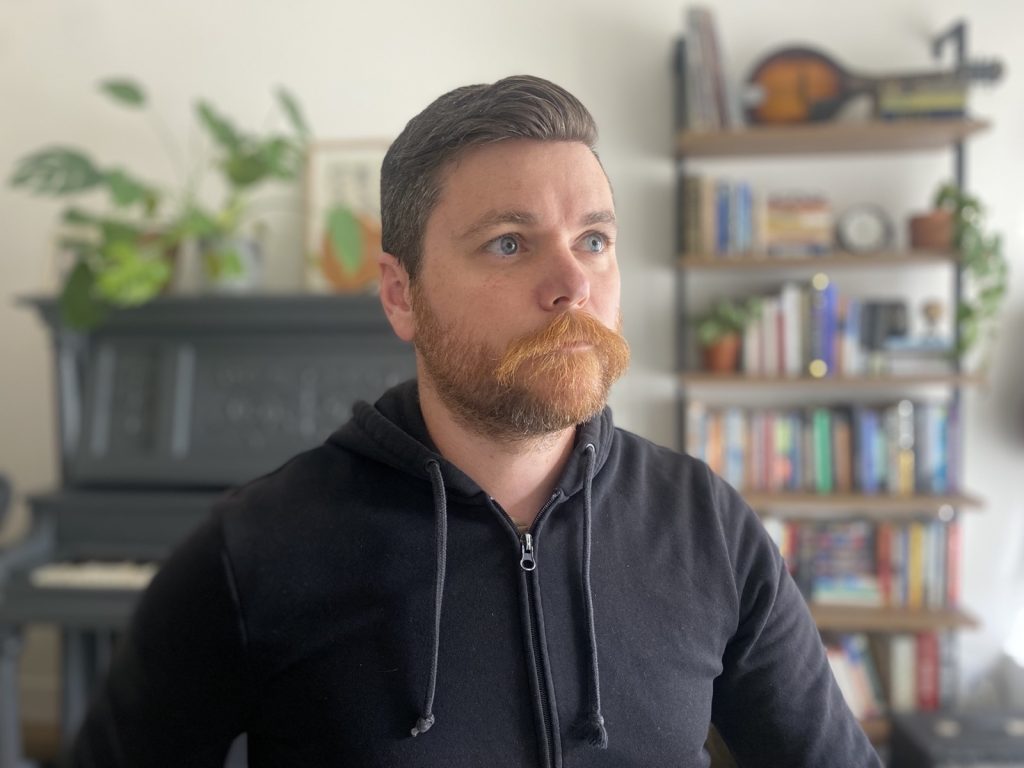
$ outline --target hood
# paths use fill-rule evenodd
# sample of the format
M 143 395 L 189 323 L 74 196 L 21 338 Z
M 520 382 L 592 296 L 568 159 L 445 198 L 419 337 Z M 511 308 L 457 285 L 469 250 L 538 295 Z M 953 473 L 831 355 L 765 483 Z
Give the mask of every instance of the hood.
M 374 405 L 359 401 L 354 407 L 352 419 L 332 434 L 327 440 L 329 444 L 372 459 L 425 482 L 431 482 L 430 463 L 435 461 L 440 467 L 448 494 L 470 499 L 476 496 L 486 497 L 486 493 L 464 472 L 441 456 L 430 438 L 421 413 L 417 381 L 413 379 L 389 389 Z M 614 428 L 611 410 L 606 407 L 594 418 L 578 427 L 573 451 L 558 486 L 567 498 L 583 489 L 586 478 L 585 453 L 587 444 L 593 445 L 595 450 L 594 474 L 599 473 L 610 453 Z

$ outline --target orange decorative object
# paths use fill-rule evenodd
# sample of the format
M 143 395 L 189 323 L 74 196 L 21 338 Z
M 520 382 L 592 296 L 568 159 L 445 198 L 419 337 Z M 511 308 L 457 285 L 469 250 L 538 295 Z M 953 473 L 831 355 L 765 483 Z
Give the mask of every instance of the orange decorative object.
M 377 257 L 381 250 L 381 230 L 379 224 L 365 216 L 356 214 L 356 218 L 359 222 L 363 247 L 360 255 L 358 268 L 354 271 L 346 268 L 346 264 L 341 254 L 336 253 L 329 231 L 325 231 L 322 237 L 319 262 L 322 273 L 331 287 L 340 293 L 350 293 L 364 291 L 376 282 L 379 272 Z

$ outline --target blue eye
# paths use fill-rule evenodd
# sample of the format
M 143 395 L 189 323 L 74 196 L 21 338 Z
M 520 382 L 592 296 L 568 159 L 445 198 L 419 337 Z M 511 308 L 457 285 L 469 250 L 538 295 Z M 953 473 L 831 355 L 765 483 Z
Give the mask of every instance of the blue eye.
M 601 253 L 608 247 L 608 241 L 606 237 L 599 233 L 591 233 L 586 236 L 584 240 L 585 246 L 587 250 L 593 253 Z
M 489 242 L 487 249 L 492 252 L 500 255 L 507 256 L 515 255 L 519 250 L 519 241 L 512 235 L 503 235 Z

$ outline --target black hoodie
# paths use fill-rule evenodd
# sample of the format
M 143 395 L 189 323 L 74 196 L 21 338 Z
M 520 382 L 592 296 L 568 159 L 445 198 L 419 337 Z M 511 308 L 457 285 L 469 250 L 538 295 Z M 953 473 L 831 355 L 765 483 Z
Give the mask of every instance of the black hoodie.
M 434 451 L 420 413 L 414 381 L 386 393 L 375 406 L 357 405 L 352 419 L 324 443 L 224 497 L 211 516 L 169 559 L 142 598 L 129 632 L 76 741 L 73 764 L 83 768 L 221 766 L 230 740 L 247 731 L 252 768 L 561 766 L 633 768 L 706 766 L 705 737 L 713 721 L 743 766 L 878 766 L 877 757 L 838 692 L 812 619 L 764 528 L 738 494 L 700 462 L 614 428 L 609 410 L 578 429 L 575 448 L 556 490 L 526 536 L 475 482 Z

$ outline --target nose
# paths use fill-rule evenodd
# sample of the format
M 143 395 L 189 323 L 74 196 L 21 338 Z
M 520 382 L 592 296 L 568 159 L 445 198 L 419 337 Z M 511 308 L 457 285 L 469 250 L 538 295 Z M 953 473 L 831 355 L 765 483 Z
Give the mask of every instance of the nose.
M 577 255 L 567 244 L 553 249 L 543 261 L 544 273 L 539 287 L 541 304 L 546 310 L 559 311 L 581 308 L 586 304 L 590 297 L 591 284 L 589 275 Z

